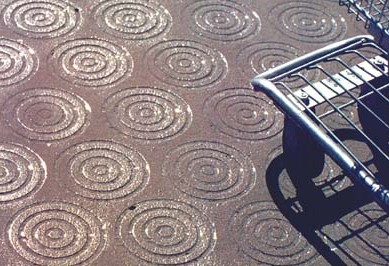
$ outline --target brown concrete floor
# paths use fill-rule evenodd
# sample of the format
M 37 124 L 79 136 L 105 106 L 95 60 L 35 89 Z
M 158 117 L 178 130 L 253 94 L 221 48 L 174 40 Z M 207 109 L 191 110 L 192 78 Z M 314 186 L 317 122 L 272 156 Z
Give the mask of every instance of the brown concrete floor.
M 247 0 L 243 1 L 191 0 L 108 0 L 104 1 L 80 0 L 1 0 L 0 5 L 0 223 L 1 265 L 149 265 L 168 264 L 219 265 L 273 265 L 388 264 L 389 246 L 387 215 L 373 203 L 358 210 L 351 210 L 329 224 L 316 227 L 303 215 L 291 216 L 280 207 L 297 201 L 294 189 L 283 167 L 281 141 L 283 117 L 265 96 L 251 91 L 249 80 L 257 73 L 326 44 L 365 32 L 362 25 L 358 23 L 334 0 L 285 1 Z M 339 168 L 328 159 L 326 168 L 316 182 L 322 184 L 341 174 Z M 336 194 L 351 183 L 344 177 L 326 192 Z M 288 200 L 274 202 L 277 188 Z

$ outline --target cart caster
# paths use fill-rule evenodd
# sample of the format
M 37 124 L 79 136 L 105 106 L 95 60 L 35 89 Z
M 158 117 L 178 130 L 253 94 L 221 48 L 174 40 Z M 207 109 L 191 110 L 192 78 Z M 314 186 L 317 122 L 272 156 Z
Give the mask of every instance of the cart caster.
M 299 179 L 303 178 L 306 182 L 307 178 L 313 178 L 320 175 L 324 167 L 324 153 L 322 149 L 307 133 L 302 130 L 292 121 L 286 117 L 284 122 L 283 139 L 283 150 L 285 157 L 285 164 L 287 172 L 292 178 L 295 177 Z

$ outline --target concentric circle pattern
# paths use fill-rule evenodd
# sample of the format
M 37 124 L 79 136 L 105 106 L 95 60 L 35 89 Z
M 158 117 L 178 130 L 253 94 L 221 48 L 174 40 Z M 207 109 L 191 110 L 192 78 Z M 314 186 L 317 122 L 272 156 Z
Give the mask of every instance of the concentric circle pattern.
M 274 204 L 270 202 L 253 202 L 242 207 L 235 212 L 230 222 L 230 230 L 234 239 L 237 243 L 243 252 L 257 262 L 273 265 L 300 265 L 309 262 L 313 262 L 317 256 L 315 249 L 309 245 L 306 239 L 297 231 L 294 228 L 280 212 Z
M 154 38 L 158 36 L 162 36 L 169 31 L 172 23 L 172 18 L 168 10 L 158 3 L 154 1 L 128 0 L 109 0 L 99 3 L 94 10 L 94 17 L 101 28 L 108 33 L 118 37 L 133 40 L 146 40 Z
M 35 52 L 29 47 L 23 44 L 16 41 L 2 38 L 0 38 L 0 88 L 18 83 L 24 81 L 30 77 L 36 70 L 38 66 L 38 60 L 35 55 Z
M 26 208 L 18 212 L 10 224 L 8 230 L 8 234 L 9 240 L 13 248 L 25 259 L 35 264 L 44 265 L 74 265 L 87 264 L 97 257 L 102 250 L 105 244 L 105 238 L 101 222 L 89 212 L 76 205 L 62 202 L 47 202 L 33 205 Z
M 212 225 L 208 218 L 201 212 L 192 206 L 185 203 L 172 200 L 151 200 L 138 203 L 135 210 L 126 210 L 120 218 L 118 226 L 120 236 L 128 250 L 136 256 L 145 261 L 155 264 L 173 265 L 186 263 L 199 260 L 207 254 L 213 247 L 216 238 L 216 234 Z
M 211 123 L 219 130 L 223 133 L 235 138 L 254 141 L 266 139 L 276 135 L 282 130 L 283 122 L 282 114 L 277 109 L 263 94 L 257 93 L 249 89 L 241 88 L 233 88 L 221 91 L 208 98 L 204 106 L 205 112 Z
M 72 5 L 71 3 L 60 0 L 18 0 L 13 2 L 5 8 L 3 15 L 5 24 L 13 30 L 22 35 L 35 38 L 52 38 L 64 35 L 72 31 L 78 24 L 80 20 L 79 13 L 79 9 Z
M 118 82 L 131 74 L 133 67 L 133 61 L 131 55 L 122 48 L 110 42 L 98 39 L 78 39 L 65 42 L 57 47 L 52 51 L 52 55 L 49 60 L 61 77 L 69 82 L 88 87 L 96 87 L 112 85 Z
M 386 212 L 375 205 L 371 204 L 362 208 L 360 211 L 351 213 L 342 218 L 342 221 L 335 224 L 334 232 L 339 237 L 349 238 L 343 244 L 347 252 L 357 258 L 361 265 L 388 265 L 389 249 L 389 218 Z M 350 236 L 355 236 L 351 238 Z
M 300 56 L 305 53 L 303 51 L 291 45 L 285 43 L 271 42 L 260 42 L 251 44 L 243 48 L 239 53 L 239 61 L 250 68 L 256 75 L 260 73 L 285 63 Z
M 81 98 L 73 94 L 58 89 L 44 88 L 37 88 L 24 91 L 17 94 L 8 99 L 3 108 L 3 113 L 6 118 L 8 123 L 16 132 L 29 139 L 43 141 L 54 141 L 64 139 L 72 136 L 81 130 L 86 124 L 88 115 L 91 110 L 88 104 Z
M 240 65 L 244 66 L 242 70 L 251 76 L 262 73 L 270 69 L 285 63 L 304 54 L 305 52 L 289 44 L 276 42 L 261 42 L 259 43 L 253 43 L 240 50 L 237 59 Z M 291 88 L 298 88 L 306 86 L 306 82 L 298 78 L 290 78 L 288 79 L 284 79 Z M 321 72 L 312 70 L 303 75 L 310 81 L 317 81 Z
M 163 167 L 163 174 L 170 178 L 175 186 L 185 193 L 197 198 L 209 200 L 224 200 L 236 197 L 248 192 L 255 185 L 256 171 L 254 165 L 250 159 L 234 148 L 220 143 L 201 141 L 183 144 L 172 150 L 165 160 Z
M 189 105 L 182 99 L 178 96 L 168 91 L 156 88 L 142 87 L 137 88 L 130 88 L 116 93 L 109 97 L 104 106 L 104 110 L 107 114 L 108 119 L 112 126 L 124 134 L 129 135 L 137 139 L 146 140 L 165 140 L 170 139 L 188 128 L 192 119 L 192 112 Z
M 192 27 L 193 31 L 204 37 L 215 40 L 224 41 L 233 41 L 243 39 L 254 35 L 259 32 L 261 25 L 260 19 L 256 12 L 253 11 L 248 7 L 241 3 L 229 0 L 220 2 L 215 0 L 203 0 L 201 1 L 196 1 L 188 6 L 186 11 L 187 13 L 187 17 L 192 18 Z
M 26 197 L 35 192 L 42 186 L 46 178 L 46 164 L 36 153 L 31 150 L 20 145 L 12 144 L 0 143 L 0 203 L 7 203 Z
M 107 200 L 120 198 L 134 194 L 144 188 L 149 179 L 150 172 L 148 164 L 140 153 L 123 145 L 107 141 L 88 141 L 71 147 L 62 153 L 57 163 L 57 167 L 58 173 L 68 173 L 64 180 L 68 187 L 76 193 L 84 197 L 94 199 Z
M 148 51 L 146 59 L 147 65 L 152 66 L 151 70 L 155 77 L 165 83 L 181 87 L 193 89 L 208 87 L 223 79 L 228 71 L 227 62 L 224 56 L 218 51 L 198 42 L 182 40 L 176 40 L 158 43 Z
M 287 36 L 300 41 L 312 43 L 321 43 L 330 42 L 341 38 L 345 35 L 347 28 L 345 20 L 338 14 L 324 5 L 315 2 L 301 1 L 290 1 L 277 5 L 269 14 L 269 18 L 280 31 Z

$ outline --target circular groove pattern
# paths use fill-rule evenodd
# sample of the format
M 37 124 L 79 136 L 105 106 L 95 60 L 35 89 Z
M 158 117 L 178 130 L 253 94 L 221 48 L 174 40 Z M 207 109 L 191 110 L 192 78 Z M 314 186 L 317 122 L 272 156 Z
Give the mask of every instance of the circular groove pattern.
M 214 0 L 203 0 L 201 1 L 196 1 L 188 6 L 186 12 L 186 17 L 192 18 L 192 24 L 191 26 L 192 30 L 200 35 L 210 39 L 222 41 L 233 41 L 242 39 L 253 36 L 260 31 L 261 24 L 260 19 L 256 12 L 253 11 L 248 7 L 241 3 L 228 0 L 222 2 Z
M 247 255 L 258 262 L 273 265 L 301 265 L 301 264 L 314 261 L 317 256 L 316 252 L 303 237 L 287 220 L 279 211 L 275 205 L 271 202 L 253 202 L 242 207 L 235 212 L 230 222 L 230 231 L 242 251 Z
M 76 84 L 89 87 L 95 87 L 112 85 L 118 82 L 126 76 L 130 76 L 133 68 L 133 61 L 131 55 L 122 48 L 110 42 L 98 39 L 76 39 L 64 43 L 60 45 L 52 51 L 52 55 L 49 61 L 55 68 L 57 72 L 63 79 Z
M 221 91 L 208 98 L 204 106 L 205 112 L 211 123 L 216 126 L 218 130 L 232 137 L 240 139 L 253 141 L 266 139 L 275 136 L 282 130 L 283 124 L 282 114 L 274 106 L 269 99 L 262 94 L 253 91 L 249 89 L 241 88 L 234 88 Z
M 112 126 L 124 134 L 129 135 L 135 138 L 145 140 L 167 140 L 186 130 L 192 122 L 192 112 L 189 105 L 182 99 L 178 96 L 168 91 L 155 88 L 141 87 L 139 88 L 130 88 L 116 93 L 109 97 L 104 106 L 104 110 L 107 114 L 108 120 Z
M 344 237 L 349 239 L 341 244 L 345 249 L 347 253 L 352 254 L 354 258 L 357 258 L 362 265 L 388 265 L 389 249 L 389 221 L 388 216 L 385 211 L 384 211 L 375 205 L 371 204 L 362 208 L 360 211 L 351 213 L 342 218 L 341 222 L 337 222 L 334 226 L 334 232 L 337 237 Z M 353 237 L 349 238 L 351 234 Z
M 25 259 L 35 264 L 44 265 L 73 265 L 88 264 L 98 256 L 104 247 L 105 243 L 105 238 L 101 222 L 89 212 L 76 205 L 62 202 L 49 202 L 45 203 L 41 203 L 30 206 L 18 212 L 10 224 L 8 230 L 8 234 L 9 240 L 13 248 Z
M 155 77 L 165 83 L 181 87 L 194 89 L 208 87 L 223 79 L 227 73 L 228 68 L 226 59 L 220 52 L 205 45 L 193 41 L 179 40 L 160 42 L 152 47 L 148 52 L 146 58 L 147 65 L 154 66 L 150 68 Z
M 187 263 L 205 256 L 213 248 L 216 235 L 213 226 L 207 217 L 197 209 L 185 203 L 172 200 L 150 200 L 137 204 L 135 210 L 126 210 L 119 219 L 119 234 L 128 250 L 136 256 L 143 260 L 156 264 L 162 264 L 167 265 Z
M 248 71 L 250 76 L 262 73 L 270 69 L 290 61 L 304 54 L 305 52 L 291 45 L 285 43 L 271 42 L 261 42 L 259 43 L 254 43 L 247 46 L 240 50 L 237 59 L 244 72 Z M 306 82 L 297 77 L 296 78 L 282 79 L 289 87 L 294 88 L 306 87 Z M 319 80 L 320 72 L 317 70 L 311 70 L 303 74 L 308 80 L 313 82 Z
M 93 9 L 94 17 L 100 27 L 108 33 L 118 37 L 133 40 L 146 40 L 166 34 L 170 30 L 172 22 L 172 18 L 168 10 L 156 2 L 152 1 L 130 0 L 108 0 L 100 3 Z
M 256 74 L 258 74 L 265 71 L 285 63 L 300 56 L 304 54 L 303 51 L 291 45 L 285 43 L 269 42 L 261 42 L 259 43 L 253 43 L 239 51 L 239 55 L 238 60 L 243 63 L 244 66 L 249 66 L 252 71 Z M 247 68 L 243 68 L 244 71 Z
M 148 182 L 150 173 L 149 165 L 140 153 L 134 150 L 119 144 L 107 141 L 89 141 L 73 146 L 63 152 L 57 162 L 57 167 L 58 173 L 67 173 L 67 177 L 63 180 L 72 191 L 86 198 L 105 200 L 115 199 L 133 195 L 143 189 Z
M 75 95 L 62 90 L 47 88 L 37 88 L 24 91 L 17 94 L 8 99 L 4 106 L 3 113 L 6 118 L 8 123 L 16 132 L 29 139 L 43 141 L 54 141 L 64 139 L 72 136 L 86 126 L 88 114 L 91 110 L 90 106 L 81 98 Z
M 38 61 L 33 50 L 27 46 L 21 43 L 11 40 L 0 38 L 0 87 L 3 87 L 15 84 L 23 81 L 27 79 L 37 70 L 38 66 Z
M 43 184 L 46 178 L 46 164 L 38 155 L 31 150 L 20 145 L 0 143 L 0 203 L 8 203 L 28 196 L 39 189 Z
M 331 42 L 335 40 L 340 39 L 345 35 L 347 28 L 344 18 L 325 6 L 315 2 L 301 1 L 290 1 L 280 4 L 279 4 L 269 12 L 269 18 L 282 33 L 296 40 L 311 43 L 318 43 Z
M 237 150 L 224 144 L 212 142 L 199 141 L 184 144 L 172 150 L 166 158 L 163 167 L 163 174 L 171 179 L 173 184 L 181 191 L 197 198 L 209 200 L 224 200 L 236 197 L 249 192 L 255 184 L 256 172 L 255 167 L 250 159 Z
M 71 3 L 59 0 L 18 0 L 13 2 L 5 8 L 3 15 L 5 24 L 13 30 L 22 35 L 35 38 L 55 38 L 66 34 L 72 31 L 78 24 L 80 20 L 79 13 L 79 9 L 72 5 Z

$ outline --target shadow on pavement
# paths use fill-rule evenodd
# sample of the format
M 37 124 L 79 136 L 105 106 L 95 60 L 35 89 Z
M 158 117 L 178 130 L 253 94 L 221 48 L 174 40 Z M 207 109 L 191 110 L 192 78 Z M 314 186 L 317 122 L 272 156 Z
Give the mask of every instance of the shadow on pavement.
M 389 263 L 388 249 L 389 245 L 389 229 L 385 222 L 389 222 L 388 215 L 378 207 L 374 207 L 375 215 L 371 215 L 371 207 L 373 200 L 363 189 L 356 185 L 349 186 L 327 198 L 320 187 L 314 183 L 311 177 L 305 176 L 301 173 L 288 174 L 296 192 L 296 198 L 287 197 L 282 191 L 280 178 L 285 168 L 284 153 L 272 160 L 266 171 L 266 180 L 269 191 L 277 207 L 290 222 L 325 259 L 332 265 L 346 265 L 353 263 L 359 265 L 369 262 L 376 262 L 383 265 Z M 368 253 L 366 257 L 361 259 L 364 254 L 356 254 L 359 250 L 351 250 L 355 243 Z M 327 226 L 341 227 L 343 233 L 339 234 L 337 230 L 331 230 L 331 235 L 323 228 Z M 337 132 L 340 137 L 353 137 L 348 130 Z M 347 177 L 341 174 L 333 178 L 328 182 L 338 182 Z M 353 216 L 363 222 L 355 223 Z

